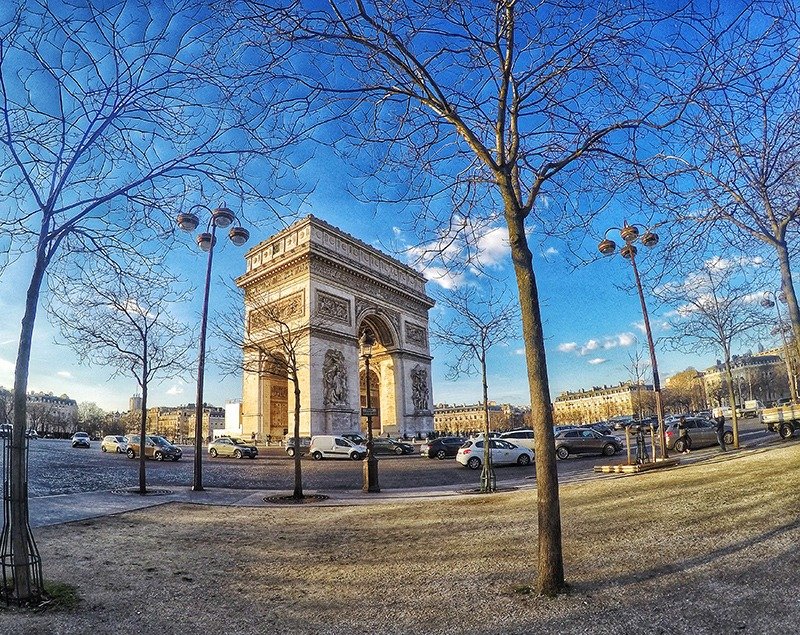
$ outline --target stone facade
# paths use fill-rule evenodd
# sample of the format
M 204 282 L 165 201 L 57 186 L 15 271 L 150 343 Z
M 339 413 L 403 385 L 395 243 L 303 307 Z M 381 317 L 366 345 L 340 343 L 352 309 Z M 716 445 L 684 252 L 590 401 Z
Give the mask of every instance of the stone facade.
M 292 372 L 297 369 L 301 435 L 363 431 L 367 420 L 360 417 L 360 407 L 366 406 L 364 367 L 358 339 L 368 329 L 376 340 L 370 361 L 371 404 L 380 413 L 372 419 L 374 433 L 411 434 L 433 430 L 432 395 L 428 333 L 428 311 L 434 304 L 425 291 L 425 278 L 411 268 L 313 216 L 308 216 L 251 249 L 246 256 L 246 272 L 236 283 L 244 290 L 247 334 L 243 383 L 242 426 L 246 438 L 254 432 L 259 439 L 280 438 L 293 432 L 296 396 Z
M 606 421 L 614 417 L 625 416 L 635 416 L 640 402 L 647 393 L 652 393 L 653 389 L 651 385 L 640 385 L 629 382 L 623 382 L 615 386 L 594 387 L 590 390 L 567 391 L 560 394 L 553 403 L 553 412 L 556 423 L 590 423 L 600 421 Z

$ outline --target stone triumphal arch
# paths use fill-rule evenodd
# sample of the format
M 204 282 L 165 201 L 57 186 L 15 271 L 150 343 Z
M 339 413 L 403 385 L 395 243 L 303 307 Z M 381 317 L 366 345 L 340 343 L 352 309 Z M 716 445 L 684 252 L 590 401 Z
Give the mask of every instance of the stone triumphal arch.
M 360 418 L 360 408 L 365 406 L 366 382 L 370 381 L 372 406 L 379 412 L 373 419 L 374 434 L 410 435 L 433 430 L 431 364 L 428 336 L 428 311 L 434 304 L 425 291 L 426 279 L 415 270 L 313 216 L 308 216 L 251 249 L 246 255 L 246 273 L 236 281 L 244 291 L 246 319 L 245 360 L 243 372 L 242 432 L 248 437 L 254 432 L 259 439 L 278 439 L 293 431 L 295 406 L 299 403 L 301 435 L 366 431 L 366 418 Z M 358 339 L 368 329 L 375 340 L 370 361 L 370 377 L 366 376 Z M 298 369 L 299 401 L 291 378 L 292 368 Z

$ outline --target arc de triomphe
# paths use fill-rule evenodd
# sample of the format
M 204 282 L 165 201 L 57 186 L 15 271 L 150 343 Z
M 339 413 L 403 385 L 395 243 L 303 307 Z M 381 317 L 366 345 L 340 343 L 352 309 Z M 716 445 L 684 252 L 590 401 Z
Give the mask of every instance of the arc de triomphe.
M 366 418 L 360 418 L 360 407 L 365 406 L 366 380 L 358 339 L 368 329 L 376 339 L 370 362 L 371 405 L 379 411 L 373 419 L 374 434 L 410 435 L 433 430 L 431 364 L 428 336 L 428 311 L 434 304 L 425 291 L 426 279 L 412 268 L 313 216 L 308 216 L 251 249 L 246 256 L 246 273 L 236 281 L 244 291 L 246 318 L 246 347 L 243 379 L 242 434 L 276 440 L 293 431 L 295 402 L 294 385 L 287 378 L 286 364 L 279 363 L 295 352 L 299 389 L 301 435 L 366 431 Z

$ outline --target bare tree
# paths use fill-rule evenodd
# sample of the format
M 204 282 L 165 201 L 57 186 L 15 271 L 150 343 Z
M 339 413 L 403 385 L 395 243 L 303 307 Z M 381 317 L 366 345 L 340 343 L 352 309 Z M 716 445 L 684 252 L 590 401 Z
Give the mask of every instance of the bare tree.
M 100 434 L 103 432 L 105 416 L 106 414 L 95 402 L 83 402 L 78 405 L 78 425 L 80 429 L 87 432 L 92 436 Z
M 658 195 L 654 200 L 660 207 L 672 210 L 682 232 L 681 248 L 696 237 L 702 239 L 711 233 L 719 234 L 746 255 L 753 254 L 754 247 L 772 252 L 779 266 L 782 290 L 786 297 L 795 341 L 800 344 L 800 311 L 792 277 L 792 243 L 797 237 L 800 203 L 797 194 L 800 180 L 800 8 L 789 0 L 746 3 L 735 20 L 704 48 L 696 51 L 695 64 L 715 67 L 714 76 L 679 125 L 672 129 L 666 142 L 676 150 L 661 157 L 666 171 L 656 190 Z
M 668 15 L 642 3 L 544 1 L 534 7 L 512 0 L 476 4 L 450 1 L 331 0 L 323 6 L 311 0 L 251 0 L 229 4 L 236 15 L 236 37 L 248 36 L 271 63 L 282 64 L 292 93 L 310 105 L 319 105 L 312 127 L 334 120 L 340 135 L 327 128 L 343 151 L 364 159 L 370 201 L 406 202 L 418 210 L 413 229 L 436 237 L 427 255 L 450 266 L 454 260 L 480 266 L 474 238 L 489 225 L 506 224 L 520 302 L 537 457 L 539 592 L 552 595 L 565 590 L 557 474 L 542 321 L 528 233 L 534 223 L 537 229 L 561 231 L 575 218 L 585 232 L 581 191 L 593 191 L 597 209 L 603 207 L 602 189 L 617 191 L 620 183 L 612 169 L 618 159 L 634 156 L 637 136 L 646 126 L 662 127 L 680 113 L 681 92 L 695 75 L 687 73 L 671 85 L 666 67 L 682 71 L 683 10 Z M 698 37 L 703 24 L 693 24 L 692 37 Z
M 142 405 L 139 430 L 140 440 L 139 465 L 139 494 L 146 494 L 145 452 L 147 428 L 147 403 L 149 386 L 156 377 L 173 376 L 187 371 L 188 352 L 191 346 L 191 329 L 171 317 L 169 312 L 173 305 L 186 297 L 172 288 L 177 282 L 163 270 L 155 268 L 138 273 L 129 269 L 124 273 L 97 266 L 83 269 L 79 277 L 61 278 L 54 275 L 60 284 L 48 308 L 52 320 L 59 326 L 63 341 L 75 350 L 82 360 L 91 364 L 112 368 L 112 376 L 133 376 L 141 390 Z
M 632 383 L 636 386 L 636 403 L 633 410 L 638 413 L 639 420 L 643 419 L 645 402 L 642 395 L 642 391 L 645 381 L 645 377 L 650 365 L 647 359 L 647 349 L 636 344 L 633 349 L 629 354 L 629 363 L 624 366 Z
M 480 372 L 482 383 L 484 426 L 484 453 L 481 477 L 481 492 L 492 492 L 496 490 L 495 477 L 491 459 L 487 369 L 486 365 L 487 355 L 491 348 L 505 344 L 511 339 L 518 336 L 519 311 L 516 302 L 509 301 L 502 292 L 488 291 L 471 286 L 462 286 L 446 294 L 441 294 L 437 299 L 438 306 L 447 310 L 448 317 L 434 318 L 432 324 L 432 335 L 434 339 L 455 352 L 455 357 L 448 362 L 449 369 L 448 378 L 455 379 Z
M 206 73 L 200 57 L 218 42 L 215 33 L 201 18 L 195 3 L 182 0 L 154 11 L 134 0 L 118 2 L 101 10 L 88 0 L 74 0 L 56 5 L 45 0 L 15 0 L 5 13 L 11 17 L 0 27 L 0 163 L 4 186 L 0 192 L 0 225 L 13 253 L 31 252 L 32 259 L 15 369 L 10 511 L 7 521 L 11 554 L 3 554 L 3 562 L 12 562 L 14 587 L 9 593 L 19 604 L 36 599 L 42 590 L 33 537 L 28 527 L 25 445 L 26 397 L 32 340 L 38 303 L 49 266 L 56 258 L 93 252 L 113 261 L 117 253 L 137 250 L 146 255 L 150 246 L 166 235 L 164 223 L 187 191 L 219 190 L 221 183 L 244 198 L 258 195 L 242 175 L 253 161 L 277 158 L 279 152 L 261 152 L 260 131 L 278 129 L 270 125 L 267 104 L 258 113 L 233 110 L 229 89 Z
M 294 397 L 293 428 L 294 445 L 294 487 L 292 497 L 299 500 L 303 498 L 301 451 L 300 444 L 300 421 L 301 395 L 299 374 L 305 367 L 309 353 L 307 343 L 308 315 L 294 300 L 287 302 L 274 293 L 253 288 L 247 288 L 243 296 L 239 293 L 232 291 L 239 298 L 235 305 L 242 307 L 242 312 L 230 311 L 218 316 L 215 322 L 215 333 L 226 345 L 226 352 L 219 360 L 221 366 L 228 374 L 251 373 L 260 379 L 266 375 L 285 378 L 291 383 Z
M 673 334 L 662 341 L 677 350 L 694 353 L 705 351 L 722 352 L 727 380 L 727 391 L 732 410 L 734 441 L 734 447 L 739 447 L 738 422 L 731 365 L 733 343 L 744 334 L 767 324 L 770 320 L 759 303 L 762 297 L 750 274 L 729 260 L 715 258 L 705 261 L 698 270 L 680 282 L 666 284 L 654 290 L 654 294 L 665 303 L 673 307 L 674 312 L 669 321 Z

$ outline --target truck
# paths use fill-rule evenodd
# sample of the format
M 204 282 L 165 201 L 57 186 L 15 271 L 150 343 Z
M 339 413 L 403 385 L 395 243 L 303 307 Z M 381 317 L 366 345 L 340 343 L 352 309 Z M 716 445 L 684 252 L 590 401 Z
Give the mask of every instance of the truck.
M 800 429 L 800 405 L 794 404 L 762 409 L 760 415 L 761 421 L 769 431 L 777 432 L 782 439 L 787 439 L 791 438 L 796 430 Z
M 758 400 L 746 400 L 743 405 L 737 404 L 736 407 L 736 413 L 739 418 L 757 417 L 764 408 L 764 404 Z M 718 417 L 720 414 L 729 419 L 732 417 L 732 409 L 728 406 L 723 406 L 712 409 L 712 414 L 714 418 Z

